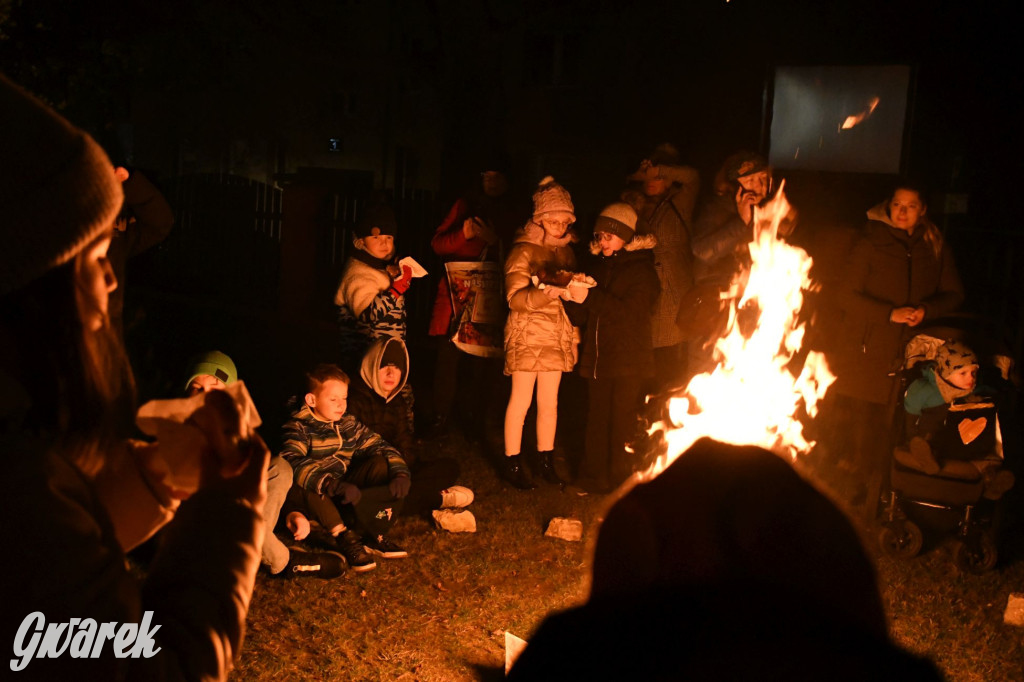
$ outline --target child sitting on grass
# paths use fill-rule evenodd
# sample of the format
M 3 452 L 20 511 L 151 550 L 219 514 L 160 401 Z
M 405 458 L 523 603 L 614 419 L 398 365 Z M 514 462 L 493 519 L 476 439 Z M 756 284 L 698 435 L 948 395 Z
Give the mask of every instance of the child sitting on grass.
M 983 495 L 989 499 L 998 499 L 1014 485 L 1014 475 L 1004 468 L 1001 438 L 994 402 L 977 390 L 978 359 L 974 352 L 962 342 L 949 340 L 937 349 L 933 365 L 924 368 L 923 375 L 909 386 L 904 401 L 910 439 L 907 449 L 897 448 L 893 454 L 897 462 L 927 474 L 970 480 L 982 479 L 985 484 Z M 954 450 L 957 454 L 944 456 L 935 450 L 950 421 L 955 419 Z M 990 426 L 993 437 L 990 449 L 984 433 Z M 991 417 L 995 424 L 986 424 Z M 962 419 L 957 419 L 957 413 L 961 413 Z
M 409 553 L 389 540 L 387 536 L 411 487 L 410 470 L 399 451 L 347 413 L 349 378 L 336 364 L 321 364 L 308 374 L 308 389 L 302 405 L 283 426 L 281 455 L 293 466 L 295 486 L 289 496 L 292 503 L 307 511 L 331 534 L 334 543 L 355 572 L 373 569 L 377 564 L 367 552 L 386 558 L 404 558 Z M 297 539 L 309 530 L 298 515 L 290 513 L 286 518 Z
M 475 530 L 475 520 L 471 512 L 465 509 L 474 499 L 473 491 L 465 487 L 454 485 L 459 476 L 459 465 L 452 457 L 426 461 L 419 456 L 412 433 L 408 427 L 406 399 L 402 391 L 408 375 L 409 359 L 407 348 L 402 340 L 393 338 L 382 338 L 371 345 L 363 359 L 360 372 L 361 381 L 354 381 L 350 387 L 349 398 L 349 412 L 360 422 L 397 448 L 416 476 L 416 480 L 403 504 L 403 513 L 411 515 L 432 515 L 438 526 L 449 531 Z
M 333 578 L 344 574 L 345 566 L 338 555 L 331 553 L 307 552 L 285 546 L 273 532 L 293 480 L 292 467 L 278 455 L 269 460 L 267 472 L 267 494 L 262 514 L 266 523 L 260 562 L 272 575 L 286 577 L 310 577 Z M 221 351 L 209 351 L 194 358 L 190 363 L 185 384 L 185 394 L 189 397 L 210 391 L 225 389 L 238 379 L 237 369 L 232 359 Z

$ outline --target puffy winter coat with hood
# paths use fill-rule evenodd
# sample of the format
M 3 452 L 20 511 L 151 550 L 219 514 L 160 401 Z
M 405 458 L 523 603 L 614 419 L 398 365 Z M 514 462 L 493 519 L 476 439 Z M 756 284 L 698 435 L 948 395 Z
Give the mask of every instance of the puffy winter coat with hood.
M 934 241 L 926 239 L 926 233 L 937 235 L 934 226 L 918 225 L 912 235 L 892 225 L 887 213 L 887 201 L 867 211 L 868 221 L 848 260 L 839 294 L 843 317 L 843 330 L 836 355 L 829 358 L 838 378 L 834 389 L 841 394 L 882 405 L 889 400 L 893 384 L 892 373 L 900 366 L 904 344 L 916 333 L 914 328 L 889 321 L 892 309 L 903 306 L 923 306 L 926 310 L 923 324 L 957 309 L 963 299 L 963 290 L 950 248 L 940 240 L 937 254 Z
M 569 245 L 576 237 L 571 231 L 559 239 L 552 239 L 538 223 L 531 221 L 519 232 L 505 264 L 505 290 L 510 309 L 504 332 L 505 372 L 572 371 L 576 358 L 576 330 L 566 314 L 561 300 L 549 298 L 543 290 L 534 285 L 531 278 L 541 271 L 571 270 L 575 268 L 575 255 Z
M 582 376 L 593 379 L 626 376 L 651 376 L 654 372 L 651 314 L 659 293 L 659 280 L 654 267 L 653 247 L 657 241 L 654 235 L 637 235 L 622 248 L 610 256 L 602 256 L 595 243 L 590 249 L 596 258 L 586 271 L 598 282 L 582 303 L 565 302 L 565 307 L 570 319 L 584 330 L 578 370 Z

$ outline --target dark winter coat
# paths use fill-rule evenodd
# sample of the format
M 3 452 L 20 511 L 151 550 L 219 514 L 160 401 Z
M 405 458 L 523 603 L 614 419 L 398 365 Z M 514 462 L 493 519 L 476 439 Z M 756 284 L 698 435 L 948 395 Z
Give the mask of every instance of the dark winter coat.
M 582 303 L 565 302 L 565 307 L 573 324 L 581 327 L 583 337 L 578 370 L 582 376 L 593 379 L 626 376 L 651 376 L 654 372 L 654 363 L 651 327 L 651 316 L 660 288 L 652 251 L 656 239 L 651 235 L 637 235 L 622 249 L 608 257 L 599 255 L 587 266 L 587 272 L 597 283 Z
M 739 266 L 739 260 L 735 257 L 738 247 L 751 241 L 753 237 L 752 227 L 744 223 L 737 210 L 734 197 L 725 194 L 716 196 L 704 206 L 696 222 L 692 249 L 695 259 L 695 278 L 698 284 L 711 282 L 724 286 L 728 285 Z
M 408 357 L 404 342 L 398 339 L 387 338 L 376 341 L 364 356 L 359 380 L 352 380 L 349 389 L 347 411 L 366 427 L 380 435 L 386 442 L 398 449 L 410 467 L 416 458 L 413 433 L 409 430 L 407 402 L 401 392 L 406 383 L 408 372 Z M 402 370 L 402 378 L 389 395 L 385 393 L 379 382 L 379 370 L 385 347 L 390 344 L 401 344 L 405 357 L 405 366 Z
M 838 378 L 833 389 L 843 395 L 879 404 L 888 403 L 894 386 L 893 372 L 901 365 L 903 347 L 915 332 L 914 328 L 889 321 L 894 308 L 905 306 L 923 306 L 926 310 L 924 323 L 955 311 L 964 298 L 962 286 L 949 246 L 942 242 L 938 255 L 924 237 L 925 229 L 919 226 L 911 236 L 890 224 L 883 204 L 868 212 L 869 221 L 849 257 L 839 291 L 839 304 L 843 311 L 842 332 L 836 353 L 828 359 Z
M 647 199 L 637 207 L 638 216 L 637 233 L 655 236 L 656 242 L 653 250 L 653 263 L 659 282 L 659 290 L 652 315 L 651 330 L 654 348 L 673 346 L 685 340 L 675 322 L 682 296 L 694 285 L 694 265 L 691 250 L 691 222 L 697 187 L 695 183 L 681 185 L 674 184 L 664 195 Z
M 170 234 L 174 221 L 174 216 L 167 201 L 155 186 L 140 171 L 134 171 L 122 184 L 125 197 L 125 203 L 120 216 L 125 222 L 124 229 L 114 229 L 107 257 L 119 285 L 109 295 L 108 310 L 112 319 L 120 319 L 123 313 L 126 264 L 129 259 L 162 242 Z

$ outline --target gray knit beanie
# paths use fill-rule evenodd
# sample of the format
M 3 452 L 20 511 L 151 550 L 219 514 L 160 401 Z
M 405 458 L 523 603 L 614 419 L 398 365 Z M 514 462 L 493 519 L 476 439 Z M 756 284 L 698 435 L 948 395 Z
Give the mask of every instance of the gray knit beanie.
M 595 234 L 604 233 L 614 234 L 625 242 L 629 242 L 635 234 L 638 216 L 635 211 L 629 204 L 618 202 L 605 207 L 597 219 L 594 229 Z
M 122 205 L 123 193 L 106 153 L 87 134 L 73 126 L 41 102 L 0 75 L 0 160 L 0 228 L 5 246 L 0 257 L 0 297 L 19 289 L 54 268 L 68 262 L 105 229 L 110 228 Z

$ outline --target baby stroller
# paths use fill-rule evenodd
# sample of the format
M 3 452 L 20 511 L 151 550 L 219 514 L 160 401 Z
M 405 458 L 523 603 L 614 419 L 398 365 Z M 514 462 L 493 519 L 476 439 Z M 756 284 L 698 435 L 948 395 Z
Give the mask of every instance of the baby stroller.
M 935 535 L 954 538 L 953 560 L 962 571 L 979 574 L 992 569 L 998 560 L 998 531 L 1001 506 L 997 500 L 985 499 L 986 485 L 981 472 L 974 476 L 964 474 L 962 465 L 954 476 L 952 467 L 943 466 L 937 473 L 927 473 L 905 464 L 907 458 L 897 449 L 908 447 L 910 419 L 903 407 L 903 397 L 911 383 L 921 376 L 924 364 L 935 357 L 936 350 L 948 339 L 959 333 L 961 339 L 965 338 L 964 331 L 941 328 L 918 334 L 905 347 L 903 364 L 898 373 L 898 390 L 895 401 L 893 430 L 894 446 L 881 488 L 878 538 L 881 551 L 892 558 L 909 559 L 919 554 L 924 544 L 926 531 Z M 950 408 L 931 438 L 930 445 L 938 458 L 962 462 L 1002 456 L 1002 440 L 997 417 L 997 400 Z M 983 360 L 979 377 L 1008 366 L 1008 361 L 987 368 Z

